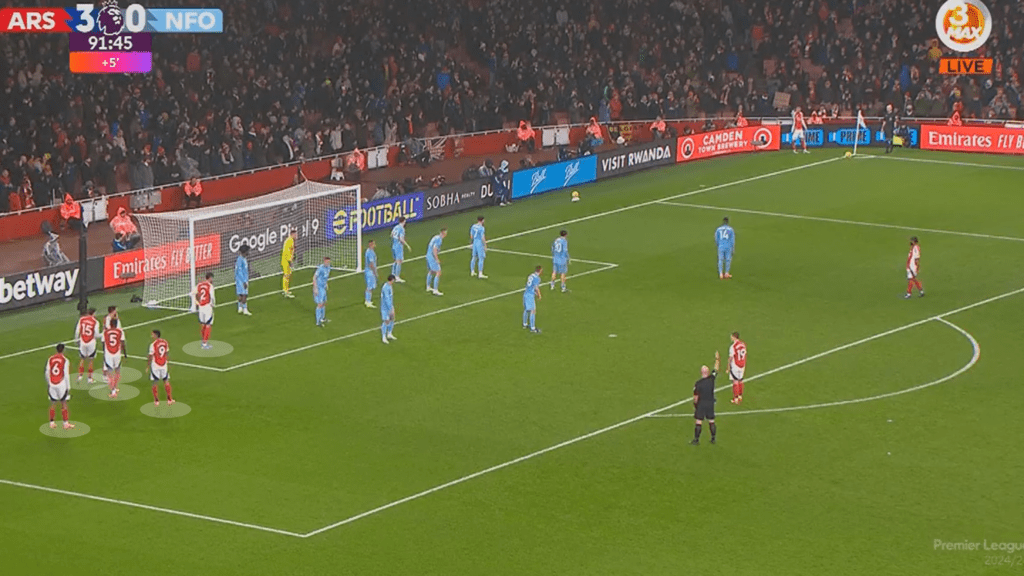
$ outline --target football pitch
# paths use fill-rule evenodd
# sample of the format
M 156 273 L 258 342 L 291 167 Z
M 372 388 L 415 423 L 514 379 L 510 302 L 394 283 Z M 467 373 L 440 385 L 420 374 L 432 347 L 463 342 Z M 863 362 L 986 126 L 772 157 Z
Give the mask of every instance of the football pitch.
M 200 355 L 195 315 L 131 307 L 128 291 L 94 295 L 93 306 L 119 305 L 130 355 L 124 366 L 145 375 L 149 330 L 159 328 L 172 345 L 170 376 L 182 413 L 153 413 L 149 381 L 124 379 L 139 395 L 116 403 L 78 389 L 69 405 L 80 436 L 60 439 L 39 432 L 47 413 L 42 370 L 55 342 L 72 337 L 77 313 L 69 303 L 0 316 L 0 563 L 3 574 L 339 574 L 466 575 L 891 574 L 992 574 L 1024 570 L 1023 391 L 1024 278 L 1018 267 L 1024 255 L 1024 159 L 901 151 L 842 159 L 839 149 L 804 154 L 759 154 L 686 164 L 580 187 L 582 202 L 570 203 L 568 190 L 497 208 L 409 224 L 405 284 L 395 286 L 398 341 L 381 344 L 379 311 L 363 308 L 363 274 L 336 273 L 330 284 L 326 328 L 315 328 L 309 269 L 293 276 L 294 301 L 280 297 L 280 277 L 258 279 L 250 285 L 252 318 L 236 315 L 231 288 L 219 290 L 213 354 Z M 727 376 L 719 377 L 718 444 L 693 446 L 692 385 L 718 349 L 725 356 L 734 330 L 749 346 L 744 403 L 732 406 Z M 549 290 L 551 242 L 562 228 L 569 231 L 571 293 Z M 719 280 L 712 233 L 726 215 L 738 234 L 731 280 Z M 544 266 L 537 335 L 521 329 L 523 286 L 536 265 Z M 469 277 L 469 226 L 484 214 L 490 246 L 485 280 Z M 424 291 L 426 243 L 444 225 L 442 298 Z M 920 237 L 925 298 L 903 299 L 908 237 Z M 383 277 L 390 269 L 390 240 L 375 232 Z M 950 549 L 949 543 L 977 543 L 975 550 Z M 67 350 L 77 372 L 77 350 Z

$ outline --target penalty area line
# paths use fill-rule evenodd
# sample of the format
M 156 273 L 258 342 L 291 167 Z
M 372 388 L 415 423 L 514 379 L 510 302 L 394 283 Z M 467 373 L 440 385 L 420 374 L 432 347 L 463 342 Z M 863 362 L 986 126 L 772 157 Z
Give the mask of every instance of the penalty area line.
M 117 499 L 87 494 L 4 479 L 0 479 L 0 484 L 27 489 L 51 493 L 140 509 L 211 522 L 298 538 L 304 537 L 303 535 L 289 531 L 248 523 L 241 522 L 204 515 Z

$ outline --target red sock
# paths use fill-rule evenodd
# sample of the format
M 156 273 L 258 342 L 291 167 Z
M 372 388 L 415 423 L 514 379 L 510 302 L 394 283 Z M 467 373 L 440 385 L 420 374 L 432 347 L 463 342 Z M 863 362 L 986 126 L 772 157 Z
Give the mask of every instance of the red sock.
M 914 282 L 916 287 L 919 291 L 923 291 L 923 289 L 922 285 L 919 280 L 915 278 Z
M 55 407 L 51 406 L 49 410 L 49 413 L 50 421 L 53 422 L 55 418 Z
M 88 370 L 88 374 L 89 378 L 91 378 L 93 377 L 93 373 L 94 371 L 92 366 L 90 366 Z
M 908 279 L 907 289 L 907 293 L 910 294 L 914 285 L 914 280 L 913 279 L 909 280 Z
M 78 372 L 79 374 L 79 378 L 80 376 L 80 379 L 84 372 L 84 364 L 80 364 Z
M 740 393 L 739 390 L 739 384 L 735 382 L 732 385 L 732 390 L 734 400 Z
M 165 382 L 164 387 L 168 402 L 173 400 L 172 395 L 172 390 L 171 386 L 169 382 Z
M 152 387 L 152 394 L 154 398 L 154 401 L 159 401 L 158 392 L 158 388 L 157 384 L 154 383 Z
M 66 407 L 62 407 L 61 413 L 63 418 L 64 422 L 68 422 L 69 418 L 69 415 L 68 410 Z
M 741 396 L 743 395 L 744 385 L 742 381 L 741 381 L 737 383 L 738 387 L 738 395 Z

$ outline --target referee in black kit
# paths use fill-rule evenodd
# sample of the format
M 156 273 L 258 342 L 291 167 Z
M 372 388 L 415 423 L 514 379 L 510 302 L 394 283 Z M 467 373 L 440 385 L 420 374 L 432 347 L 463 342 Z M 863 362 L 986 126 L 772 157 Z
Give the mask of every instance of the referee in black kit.
M 899 114 L 894 109 L 893 104 L 887 104 L 883 118 L 882 129 L 886 143 L 886 154 L 891 153 L 894 146 L 894 137 L 899 121 Z
M 702 378 L 695 383 L 693 394 L 695 426 L 694 438 L 690 444 L 699 446 L 699 440 L 702 430 L 703 420 L 708 419 L 711 435 L 711 445 L 716 443 L 716 431 L 714 406 L 715 402 L 715 380 L 720 367 L 720 355 L 716 350 L 714 369 L 710 369 L 706 366 L 701 366 L 701 374 Z

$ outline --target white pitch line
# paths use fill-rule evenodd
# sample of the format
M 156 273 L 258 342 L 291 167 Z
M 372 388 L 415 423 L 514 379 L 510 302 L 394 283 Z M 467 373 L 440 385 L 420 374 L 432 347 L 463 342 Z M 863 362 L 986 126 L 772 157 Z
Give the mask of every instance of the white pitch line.
M 127 501 L 37 485 L 8 480 L 0 479 L 0 484 L 69 496 L 141 509 L 212 522 L 288 536 L 302 538 L 303 535 L 284 530 L 209 516 Z
M 899 157 L 883 155 L 873 155 L 869 157 L 880 159 L 896 161 L 925 163 L 956 166 L 961 167 L 970 167 L 999 169 L 1015 171 L 1024 171 L 1024 167 L 1017 166 L 999 165 L 965 162 L 932 159 Z
M 550 259 L 552 255 L 545 255 L 509 250 L 489 248 L 487 252 L 494 252 L 527 257 L 532 257 L 546 259 Z M 617 267 L 617 264 L 605 262 L 581 259 L 573 257 L 574 258 L 570 258 L 570 263 L 576 262 L 609 267 Z
M 834 407 L 863 403 L 898 396 L 925 389 L 951 380 L 961 375 L 972 368 L 979 360 L 981 352 L 980 346 L 972 335 L 958 326 L 940 317 L 931 319 L 945 324 L 958 331 L 968 339 L 973 348 L 973 355 L 969 362 L 956 371 L 941 378 L 920 385 L 897 391 L 861 398 L 798 406 L 749 410 L 718 412 L 717 417 L 738 415 L 776 413 Z M 692 414 L 681 414 L 674 413 L 653 415 L 654 418 L 669 418 L 692 417 Z
M 577 437 L 462 477 L 350 517 L 305 534 L 307 538 L 353 522 L 479 477 L 534 458 L 561 448 L 567 447 L 582 441 L 656 415 L 676 407 L 692 402 L 692 398 L 687 398 L 643 414 Z M 754 376 L 745 380 L 749 382 L 815 360 L 834 353 L 902 331 L 935 320 L 941 321 L 945 317 L 1024 292 L 1024 287 L 1016 290 L 983 300 L 948 312 L 876 334 L 799 360 Z M 719 391 L 731 386 L 723 385 L 715 390 Z M 973 337 L 967 336 L 975 343 Z
M 227 371 L 223 368 L 208 366 L 171 360 L 167 360 L 169 364 L 179 366 L 196 369 L 218 372 L 224 372 Z M 127 358 L 140 360 L 144 361 L 148 361 L 148 357 L 126 355 Z
M 647 206 L 655 205 L 660 202 L 681 198 L 760 180 L 814 167 L 836 161 L 840 158 L 833 158 L 771 172 L 739 180 L 724 183 L 662 198 L 630 205 L 623 207 L 519 232 L 488 240 L 488 242 L 497 242 L 568 225 Z M 194 314 L 191 312 L 183 312 L 123 327 L 128 330 Z M 50 349 L 54 345 L 50 344 L 31 349 L 0 355 L 0 360 Z M 279 295 L 278 290 L 250 296 L 250 300 Z M 443 254 L 471 248 L 471 243 L 461 246 L 440 251 Z M 354 272 L 331 278 L 331 281 L 360 274 L 359 272 Z M 402 262 L 410 262 L 426 258 L 425 255 L 408 258 Z M 216 305 L 216 307 L 234 305 L 234 299 Z M 294 288 L 311 287 L 312 283 L 294 286 Z M 74 344 L 72 340 L 63 342 L 67 345 Z M 377 269 L 383 268 L 385 264 L 381 263 Z
M 662 201 L 661 204 L 675 207 L 702 209 L 776 217 L 830 223 L 912 231 L 969 237 L 984 239 L 1003 240 L 1018 242 L 1024 242 L 1024 238 L 1007 236 L 917 227 L 889 224 L 858 221 L 784 213 L 727 207 L 666 201 Z
M 367 329 L 332 338 L 239 364 L 223 369 L 223 371 L 231 371 L 287 356 L 351 338 L 380 331 L 380 325 Z M 523 288 L 513 290 L 425 313 L 420 315 L 396 321 L 394 325 L 399 325 L 430 317 L 517 294 L 522 294 Z M 569 276 L 568 278 L 577 278 L 591 274 L 614 269 L 617 265 L 608 266 L 586 271 Z

